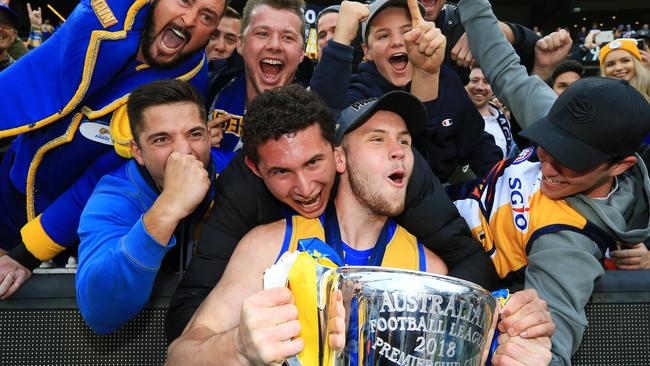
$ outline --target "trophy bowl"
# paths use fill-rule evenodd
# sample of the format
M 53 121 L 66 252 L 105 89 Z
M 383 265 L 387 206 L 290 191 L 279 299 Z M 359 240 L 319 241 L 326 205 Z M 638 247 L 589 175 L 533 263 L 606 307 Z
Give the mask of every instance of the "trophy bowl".
M 490 293 L 474 283 L 450 277 L 414 271 L 376 267 L 362 267 L 348 266 L 329 270 L 322 274 L 319 283 L 319 319 L 321 339 L 321 365 L 355 365 L 370 366 L 389 365 L 412 366 L 480 366 L 495 312 L 496 300 Z M 327 345 L 329 300 L 335 290 L 341 290 L 343 297 L 343 303 L 346 313 L 346 345 L 342 351 L 330 350 Z

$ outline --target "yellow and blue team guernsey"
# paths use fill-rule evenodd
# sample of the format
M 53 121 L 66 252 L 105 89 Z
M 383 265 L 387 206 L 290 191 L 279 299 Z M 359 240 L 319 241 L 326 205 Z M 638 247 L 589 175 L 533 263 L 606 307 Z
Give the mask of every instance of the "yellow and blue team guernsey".
M 378 266 L 422 271 L 426 271 L 426 260 L 423 245 L 411 234 L 391 219 L 387 220 L 374 247 L 366 250 L 355 250 L 341 240 L 339 225 L 334 207 L 330 205 L 324 214 L 318 218 L 308 219 L 298 215 L 291 216 L 286 219 L 285 237 L 278 258 L 286 252 L 300 251 L 309 253 L 310 257 L 317 259 L 318 263 L 332 267 L 348 265 L 357 265 Z M 319 364 L 319 330 L 318 326 L 316 276 L 315 261 L 300 261 L 298 265 L 294 265 L 289 274 L 289 285 L 294 295 L 301 325 L 301 336 L 305 341 L 305 348 L 297 357 L 306 365 Z M 356 340 L 351 336 L 357 333 L 355 321 L 349 321 L 351 325 L 346 342 L 346 348 L 350 350 L 351 357 L 349 365 L 358 365 L 356 349 L 363 340 Z M 358 318 L 356 308 L 353 302 L 350 317 L 353 319 Z M 323 350 L 323 355 L 328 355 L 327 350 Z
M 154 80 L 172 78 L 189 81 L 204 94 L 207 88 L 207 72 L 203 52 L 198 52 L 176 67 L 165 69 L 150 67 L 135 60 L 150 7 L 148 0 L 82 0 L 61 28 L 39 47 L 33 50 L 17 63 L 0 74 L 0 101 L 3 111 L 0 115 L 0 137 L 19 135 L 6 153 L 0 167 L 0 224 L 1 249 L 10 249 L 22 243 L 32 255 L 40 260 L 50 259 L 62 250 L 78 241 L 76 231 L 81 210 L 99 178 L 119 165 L 129 154 L 130 131 L 126 114 L 126 102 L 129 93 L 138 86 Z
M 523 283 L 525 269 L 528 263 L 527 256 L 536 239 L 542 235 L 565 230 L 581 233 L 594 241 L 604 254 L 606 248 L 612 245 L 613 238 L 583 216 L 573 208 L 564 200 L 553 200 L 544 195 L 540 190 L 542 174 L 541 165 L 537 160 L 535 148 L 526 148 L 515 158 L 504 160 L 495 165 L 485 178 L 456 187 L 448 191 L 460 213 L 468 223 L 474 237 L 480 241 L 492 259 L 500 278 L 505 279 L 508 284 L 514 282 Z

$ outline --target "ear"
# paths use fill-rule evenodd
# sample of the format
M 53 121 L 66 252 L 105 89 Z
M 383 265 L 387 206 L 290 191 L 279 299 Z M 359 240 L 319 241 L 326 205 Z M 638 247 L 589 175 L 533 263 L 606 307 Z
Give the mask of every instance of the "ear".
M 139 165 L 144 166 L 145 166 L 142 156 L 142 152 L 135 140 L 135 138 L 131 140 L 130 145 L 133 158 L 136 160 Z
M 263 179 L 260 173 L 258 168 L 254 162 L 247 156 L 245 156 L 245 162 L 247 166 L 255 175 L 261 179 Z
M 614 164 L 611 173 L 612 176 L 617 176 L 623 173 L 637 163 L 637 158 L 634 156 L 629 156 L 620 160 Z
M 369 48 L 367 44 L 368 43 L 363 43 L 362 46 L 363 51 L 364 55 L 364 60 L 367 61 L 372 61 L 372 57 L 369 54 Z
M 335 147 L 334 152 L 334 153 L 336 168 L 336 172 L 341 174 L 345 172 L 346 170 L 346 160 L 344 148 L 341 146 Z

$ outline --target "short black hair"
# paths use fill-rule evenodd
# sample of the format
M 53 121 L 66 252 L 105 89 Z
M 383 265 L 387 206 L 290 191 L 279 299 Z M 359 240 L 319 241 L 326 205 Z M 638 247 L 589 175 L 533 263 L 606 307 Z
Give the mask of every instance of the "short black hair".
M 283 135 L 300 131 L 315 124 L 319 125 L 324 139 L 334 146 L 335 124 L 333 116 L 325 105 L 315 93 L 307 90 L 297 83 L 266 91 L 255 98 L 248 107 L 244 117 L 245 123 L 242 136 L 243 148 L 244 152 L 255 164 L 259 163 L 258 147 L 270 139 L 277 140 Z
M 580 63 L 574 60 L 564 60 L 556 67 L 552 74 L 550 81 L 551 86 L 554 84 L 555 80 L 558 76 L 567 72 L 574 72 L 581 76 L 581 78 L 584 77 L 585 71 L 584 66 Z
M 229 18 L 233 18 L 241 21 L 242 17 L 236 10 L 229 6 L 227 6 L 222 17 L 223 18 L 227 17 Z
M 127 105 L 127 112 L 130 126 L 133 137 L 136 143 L 140 143 L 138 139 L 143 119 L 143 113 L 146 108 L 160 105 L 184 102 L 189 102 L 195 104 L 199 110 L 202 120 L 206 121 L 206 112 L 201 95 L 197 91 L 192 85 L 184 81 L 173 79 L 164 79 L 155 81 L 139 86 L 129 95 Z

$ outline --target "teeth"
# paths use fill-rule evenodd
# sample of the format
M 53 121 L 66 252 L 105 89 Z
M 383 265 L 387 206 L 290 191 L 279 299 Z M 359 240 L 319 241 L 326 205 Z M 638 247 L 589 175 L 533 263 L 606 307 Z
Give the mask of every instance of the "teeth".
M 283 62 L 279 60 L 273 59 L 263 59 L 262 62 L 267 64 L 274 65 L 283 65 Z
M 180 31 L 176 29 L 172 28 L 171 31 L 180 38 L 184 40 L 185 40 L 185 35 Z

